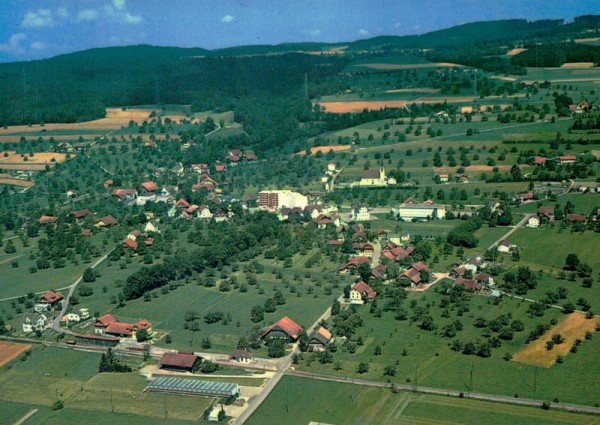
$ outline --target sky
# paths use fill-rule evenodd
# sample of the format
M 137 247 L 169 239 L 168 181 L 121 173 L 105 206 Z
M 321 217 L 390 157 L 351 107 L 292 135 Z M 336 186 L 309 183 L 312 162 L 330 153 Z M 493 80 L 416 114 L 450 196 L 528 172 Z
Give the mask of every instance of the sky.
M 418 34 L 474 21 L 521 18 L 530 20 L 556 18 L 571 20 L 576 16 L 587 14 L 600 14 L 600 2 L 595 0 L 255 0 L 0 0 L 0 63 L 45 58 L 65 53 L 97 47 L 145 44 L 213 49 L 231 46 L 313 41 L 324 42 L 352 41 L 380 35 L 397 35 Z

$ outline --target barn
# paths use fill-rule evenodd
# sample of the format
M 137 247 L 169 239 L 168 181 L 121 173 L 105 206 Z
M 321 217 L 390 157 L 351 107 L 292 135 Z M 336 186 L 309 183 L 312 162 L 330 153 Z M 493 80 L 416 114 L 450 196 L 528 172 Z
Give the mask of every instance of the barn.
M 163 369 L 193 372 L 197 368 L 201 361 L 200 357 L 193 354 L 194 353 L 174 352 L 168 352 L 163 354 L 160 363 L 160 368 Z

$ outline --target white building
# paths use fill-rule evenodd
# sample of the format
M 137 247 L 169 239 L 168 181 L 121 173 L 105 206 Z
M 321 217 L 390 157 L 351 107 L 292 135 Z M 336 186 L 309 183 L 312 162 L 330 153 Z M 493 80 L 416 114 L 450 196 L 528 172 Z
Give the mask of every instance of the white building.
M 526 227 L 531 228 L 538 228 L 540 225 L 540 220 L 537 216 L 533 216 L 528 219 Z
M 43 314 L 34 313 L 25 315 L 24 321 L 22 325 L 23 332 L 28 333 L 36 331 L 42 331 L 45 329 L 47 322 L 47 317 Z
M 444 219 L 446 215 L 446 205 L 436 204 L 431 201 L 425 201 L 424 203 L 420 203 L 412 198 L 409 198 L 396 209 L 392 211 L 397 218 L 407 221 L 410 221 L 414 219 L 420 220 L 425 219 Z
M 366 221 L 370 220 L 370 212 L 368 208 L 364 206 L 362 207 L 351 210 L 351 220 L 358 221 Z
M 299 193 L 288 190 L 273 190 L 269 191 L 263 191 L 259 192 L 259 203 L 260 207 L 268 209 L 295 208 L 299 208 L 304 209 L 308 204 L 308 199 L 306 196 Z

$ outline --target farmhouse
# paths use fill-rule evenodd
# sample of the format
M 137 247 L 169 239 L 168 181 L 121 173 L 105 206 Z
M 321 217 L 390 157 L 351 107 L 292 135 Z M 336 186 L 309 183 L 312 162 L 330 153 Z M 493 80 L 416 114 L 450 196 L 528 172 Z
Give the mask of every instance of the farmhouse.
M 483 284 L 480 283 L 473 279 L 458 278 L 455 280 L 455 284 L 463 286 L 465 290 L 473 292 L 477 292 L 483 289 Z
M 134 189 L 117 188 L 112 190 L 111 196 L 114 196 L 118 198 L 122 201 L 128 202 L 134 200 L 138 195 L 137 191 Z
M 531 161 L 533 165 L 540 166 L 542 166 L 546 164 L 547 158 L 540 156 L 534 156 Z
M 410 281 L 412 286 L 422 283 L 426 283 L 428 282 L 423 282 L 422 277 L 422 272 L 429 272 L 430 270 L 428 266 L 424 262 L 418 261 L 420 262 L 415 263 L 409 268 L 403 272 L 399 279 L 406 279 Z
M 46 224 L 54 224 L 58 221 L 58 217 L 53 216 L 49 215 L 43 215 L 39 218 L 38 223 L 43 225 Z
M 75 218 L 75 220 L 79 222 L 89 216 L 93 216 L 94 213 L 91 210 L 87 209 L 82 209 L 84 210 L 75 211 L 70 214 Z
M 352 244 L 353 248 L 357 250 L 360 256 L 362 256 L 370 258 L 373 256 L 374 251 L 374 247 L 371 243 L 365 242 L 357 242 L 359 243 L 354 243 Z
M 513 244 L 509 241 L 509 240 L 505 239 L 498 244 L 497 251 L 500 252 L 507 253 L 516 248 L 517 246 Z
M 574 155 L 565 155 L 563 156 L 559 156 L 558 159 L 560 164 L 562 165 L 575 163 L 577 159 L 578 158 Z
M 104 315 L 97 318 L 96 317 L 95 324 L 95 334 L 104 334 L 106 330 L 107 327 L 112 323 L 118 321 L 115 317 L 108 313 Z
M 384 264 L 379 264 L 379 265 L 372 269 L 371 274 L 374 278 L 378 278 L 385 279 L 387 272 L 388 266 Z
M 350 291 L 350 304 L 363 304 L 365 300 L 372 300 L 377 296 L 377 292 L 372 289 L 368 284 L 363 281 L 360 281 L 353 286 Z
M 323 214 L 319 214 L 313 221 L 317 225 L 318 229 L 326 229 L 327 225 L 329 225 L 333 224 L 333 220 L 329 217 Z
M 484 285 L 489 285 L 491 286 L 495 284 L 493 277 L 490 274 L 486 273 L 478 273 L 475 277 L 476 282 L 480 283 Z
M 438 174 L 439 182 L 444 183 L 449 181 L 449 175 L 447 174 Z
M 285 316 L 277 322 L 267 328 L 261 335 L 261 339 L 265 340 L 276 339 L 283 339 L 289 342 L 295 342 L 303 331 L 303 328 L 287 316 Z
M 161 358 L 159 367 L 163 369 L 181 371 L 194 372 L 197 368 L 202 359 L 192 353 L 184 352 L 168 352 L 163 354 L 162 358 Z
M 538 216 L 541 218 L 546 218 L 551 221 L 554 220 L 555 211 L 554 207 L 541 206 L 538 211 Z
M 371 263 L 371 259 L 363 256 L 359 256 L 357 257 L 353 257 L 346 263 L 338 267 L 337 271 L 340 272 L 346 272 L 352 270 L 356 270 L 358 269 L 360 265 L 365 263 L 369 264 Z
M 538 228 L 540 224 L 540 220 L 537 216 L 533 216 L 529 218 L 527 222 L 526 227 L 531 228 Z
M 52 307 L 55 307 L 63 298 L 63 294 L 60 292 L 55 292 L 50 290 L 41 295 L 39 302 L 41 304 L 46 304 Z
M 324 351 L 329 343 L 331 342 L 333 337 L 331 332 L 321 326 L 317 330 L 312 333 L 309 338 L 309 351 Z
M 118 222 L 116 218 L 115 218 L 111 215 L 107 215 L 107 216 L 97 219 L 95 224 L 93 225 L 98 228 L 103 227 L 118 226 Z
M 587 216 L 581 214 L 577 214 L 573 213 L 574 214 L 567 214 L 566 218 L 568 222 L 575 223 L 575 222 L 582 223 L 586 223 L 588 219 Z
M 445 205 L 436 204 L 430 200 L 420 203 L 413 198 L 407 198 L 398 208 L 392 210 L 393 214 L 399 219 L 404 220 L 412 220 L 443 219 L 446 215 L 446 209 Z
M 135 239 L 129 237 L 125 239 L 122 244 L 123 248 L 128 248 L 134 250 L 132 251 L 137 251 L 139 246 Z
M 533 192 L 530 192 L 526 193 L 517 195 L 517 200 L 521 201 L 519 202 L 529 201 L 534 199 L 534 194 Z

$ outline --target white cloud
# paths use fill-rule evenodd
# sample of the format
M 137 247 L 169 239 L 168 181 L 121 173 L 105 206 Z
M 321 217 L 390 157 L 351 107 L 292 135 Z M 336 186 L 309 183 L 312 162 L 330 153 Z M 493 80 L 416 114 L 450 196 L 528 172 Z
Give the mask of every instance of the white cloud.
M 59 8 L 58 8 L 56 12 L 56 16 L 61 19 L 66 19 L 69 15 L 69 13 L 67 9 L 63 7 Z
M 24 53 L 24 49 L 22 48 L 21 43 L 27 38 L 26 34 L 22 33 L 18 33 L 13 35 L 12 35 L 6 43 L 0 43 L 0 52 L 3 52 L 15 54 L 20 54 Z
M 225 15 L 221 20 L 221 22 L 226 23 L 233 23 L 235 21 L 235 17 L 231 15 Z
M 95 9 L 84 9 L 79 12 L 77 16 L 77 21 L 81 22 L 82 21 L 92 21 L 98 18 L 99 14 L 99 12 Z
M 128 12 L 124 14 L 122 18 L 125 23 L 132 24 L 138 24 L 143 22 L 144 20 L 142 16 L 138 15 L 132 15 Z
M 54 23 L 51 10 L 47 9 L 39 9 L 34 12 L 27 12 L 21 24 L 22 27 L 27 28 L 34 28 L 53 27 Z
M 310 36 L 317 36 L 321 34 L 321 30 L 319 29 L 306 29 L 302 32 Z
M 357 32 L 361 35 L 364 36 L 369 35 L 369 30 L 362 28 Z
M 115 8 L 115 9 L 119 10 L 123 10 L 125 7 L 125 0 L 113 0 L 113 4 Z
M 47 47 L 45 43 L 41 42 L 34 42 L 29 46 L 34 50 L 43 50 Z

